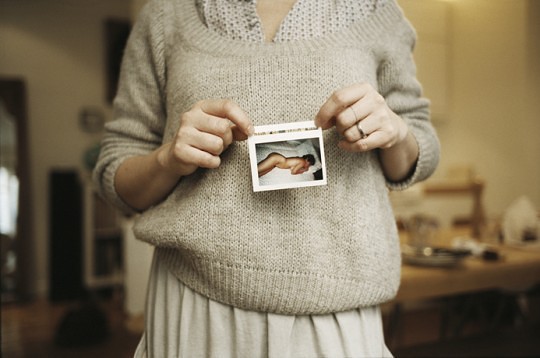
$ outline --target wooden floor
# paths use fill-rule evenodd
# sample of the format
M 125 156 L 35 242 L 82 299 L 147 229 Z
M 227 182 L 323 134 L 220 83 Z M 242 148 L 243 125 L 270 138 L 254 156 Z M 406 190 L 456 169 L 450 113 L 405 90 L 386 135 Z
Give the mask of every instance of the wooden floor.
M 79 347 L 56 343 L 60 326 L 72 312 L 83 312 L 88 306 L 95 307 L 95 305 L 78 302 L 71 302 L 51 303 L 43 299 L 25 303 L 11 303 L 2 305 L 1 330 L 2 358 L 18 357 L 57 358 L 91 358 L 115 358 L 132 357 L 141 335 L 129 331 L 126 327 L 126 316 L 123 312 L 120 299 L 113 297 L 98 302 L 99 310 L 105 313 L 108 334 L 104 336 L 97 337 L 94 342 L 79 342 Z M 79 320 L 75 319 L 72 326 L 76 327 L 89 321 L 100 327 L 99 322 L 87 315 Z M 85 333 L 90 336 L 94 333 L 87 328 Z
M 77 302 L 50 303 L 45 300 L 37 300 L 27 303 L 12 303 L 2 305 L 1 328 L 2 358 L 19 357 L 48 357 L 55 358 L 84 357 L 113 358 L 132 357 L 141 335 L 129 330 L 126 324 L 127 318 L 122 309 L 122 300 L 120 296 L 113 296 L 106 299 L 99 299 L 98 304 L 99 312 L 105 313 L 108 335 L 101 340 L 97 337 L 97 341 L 87 346 L 68 347 L 55 343 L 61 325 L 71 313 L 84 311 L 90 305 Z M 486 332 L 482 322 L 472 320 L 464 327 L 459 336 L 446 341 L 440 341 L 441 313 L 440 307 L 436 305 L 427 305 L 426 307 L 405 311 L 400 319 L 398 336 L 387 333 L 387 343 L 397 357 L 492 357 L 498 356 L 513 357 L 540 356 L 540 320 L 516 328 L 511 324 L 494 331 Z M 94 314 L 75 321 L 68 329 L 68 333 L 76 333 L 78 325 L 86 327 L 86 336 L 96 335 L 89 327 L 99 327 L 99 320 L 94 319 L 100 314 Z M 387 329 L 390 317 L 389 312 L 383 311 Z M 89 307 L 95 309 L 95 304 Z

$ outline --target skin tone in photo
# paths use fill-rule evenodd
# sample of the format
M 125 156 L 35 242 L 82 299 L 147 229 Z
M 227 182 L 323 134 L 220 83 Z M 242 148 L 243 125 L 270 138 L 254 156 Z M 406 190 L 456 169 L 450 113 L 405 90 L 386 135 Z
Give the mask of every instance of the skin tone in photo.
M 309 156 L 297 157 L 286 157 L 276 152 L 270 154 L 263 160 L 258 164 L 258 175 L 259 177 L 263 176 L 271 171 L 275 168 L 286 169 L 290 169 L 291 174 L 294 175 L 305 173 L 309 168 L 312 163 L 309 160 Z

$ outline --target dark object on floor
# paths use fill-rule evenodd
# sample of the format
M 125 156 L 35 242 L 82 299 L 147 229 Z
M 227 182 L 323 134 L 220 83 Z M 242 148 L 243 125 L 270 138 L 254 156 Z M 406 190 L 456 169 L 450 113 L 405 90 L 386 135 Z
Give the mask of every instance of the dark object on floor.
M 84 303 L 81 307 L 69 310 L 60 322 L 55 337 L 55 344 L 62 347 L 83 347 L 95 345 L 103 342 L 109 337 L 110 333 L 107 317 L 104 311 L 95 303 Z

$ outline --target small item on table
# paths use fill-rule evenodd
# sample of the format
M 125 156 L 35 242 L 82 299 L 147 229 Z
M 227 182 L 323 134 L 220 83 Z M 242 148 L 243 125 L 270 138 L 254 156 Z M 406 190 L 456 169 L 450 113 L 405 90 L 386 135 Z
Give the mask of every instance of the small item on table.
M 500 259 L 500 257 L 499 253 L 496 249 L 490 248 L 486 248 L 482 253 L 482 258 L 487 261 L 496 261 Z
M 482 258 L 487 261 L 495 261 L 501 258 L 499 253 L 496 248 L 484 243 L 481 243 L 474 239 L 467 237 L 460 237 L 462 236 L 454 238 L 452 245 L 453 248 L 469 250 L 474 257 Z
M 538 238 L 540 235 L 540 224 L 539 211 L 528 197 L 523 196 L 514 201 L 505 212 L 502 220 L 503 238 L 505 244 L 514 245 L 529 245 L 538 243 Z
M 443 247 L 439 247 L 425 246 L 423 247 L 407 245 L 402 245 L 402 256 L 404 263 L 415 265 L 437 267 L 453 267 L 460 263 L 465 258 L 471 254 L 470 250 L 464 249 L 459 249 Z

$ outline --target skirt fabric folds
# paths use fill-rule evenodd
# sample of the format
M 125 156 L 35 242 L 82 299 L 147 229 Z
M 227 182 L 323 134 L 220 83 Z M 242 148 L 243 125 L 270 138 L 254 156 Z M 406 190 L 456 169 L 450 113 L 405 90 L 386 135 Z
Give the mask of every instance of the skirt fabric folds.
M 184 285 L 170 272 L 160 258 L 160 250 L 156 249 L 151 270 L 146 307 L 145 322 L 145 331 L 135 353 L 135 357 L 164 358 L 169 357 L 248 358 L 269 357 L 283 358 L 289 357 L 392 357 L 384 342 L 381 314 L 378 307 L 371 307 L 325 315 L 315 315 L 293 316 L 242 310 L 209 299 L 193 291 Z

